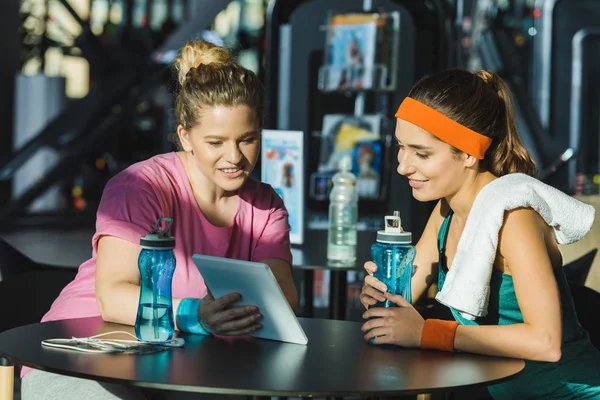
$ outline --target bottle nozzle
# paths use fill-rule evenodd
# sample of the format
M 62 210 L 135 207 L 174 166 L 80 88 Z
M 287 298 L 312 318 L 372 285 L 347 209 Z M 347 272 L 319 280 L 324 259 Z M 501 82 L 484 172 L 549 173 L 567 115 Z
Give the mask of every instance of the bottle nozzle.
M 392 215 L 384 216 L 384 230 L 379 230 L 377 233 L 377 241 L 384 243 L 407 244 L 411 244 L 412 238 L 411 232 L 404 231 L 402 227 L 400 215 L 400 211 L 393 211 Z
M 388 233 L 402 233 L 402 229 L 400 215 L 399 211 L 394 211 L 392 216 L 387 216 L 384 218 L 385 226 L 385 232 Z
M 171 234 L 172 225 L 174 221 L 173 218 L 160 217 L 157 221 L 153 229 L 145 235 L 140 238 L 140 245 L 143 247 L 155 249 L 155 248 L 168 249 L 173 249 L 175 246 L 175 238 Z M 163 222 L 167 223 L 166 227 L 163 230 Z
M 350 155 L 345 155 L 339 160 L 338 165 L 338 170 L 343 172 L 352 170 L 352 159 Z
M 170 218 L 162 217 L 157 220 L 155 225 L 151 233 L 155 233 L 161 238 L 169 237 L 171 234 L 171 229 L 173 222 L 173 218 Z M 163 221 L 167 222 L 167 225 L 165 229 L 164 228 L 163 230 L 161 225 Z

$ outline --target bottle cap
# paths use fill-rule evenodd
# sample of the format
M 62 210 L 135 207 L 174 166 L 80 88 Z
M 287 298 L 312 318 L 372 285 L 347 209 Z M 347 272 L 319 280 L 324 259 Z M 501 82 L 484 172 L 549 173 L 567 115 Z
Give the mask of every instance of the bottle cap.
M 356 183 L 356 177 L 351 173 L 352 167 L 352 160 L 351 156 L 346 154 L 339 160 L 338 164 L 338 168 L 339 172 L 334 176 L 334 181 L 347 185 L 354 186 Z
M 339 160 L 338 165 L 338 170 L 344 172 L 348 172 L 352 170 L 352 157 L 348 154 L 346 154 Z
M 140 244 L 142 248 L 153 249 L 165 249 L 163 250 L 173 249 L 175 246 L 175 238 L 171 234 L 171 227 L 173 222 L 172 218 L 161 217 L 157 221 L 152 231 L 148 232 L 145 236 L 140 237 Z M 165 229 L 161 229 L 161 224 L 164 220 L 168 223 Z
M 411 232 L 403 231 L 401 223 L 400 215 L 399 211 L 394 211 L 392 216 L 384 216 L 384 225 L 385 229 L 377 231 L 377 242 L 389 243 L 406 244 L 412 244 L 412 236 Z

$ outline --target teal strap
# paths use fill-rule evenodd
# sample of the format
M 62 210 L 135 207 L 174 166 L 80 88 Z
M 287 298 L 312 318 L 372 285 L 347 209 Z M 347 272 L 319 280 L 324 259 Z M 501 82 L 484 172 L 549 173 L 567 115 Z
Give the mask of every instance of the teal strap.
M 444 220 L 440 228 L 438 235 L 438 250 L 440 254 L 446 253 L 445 252 L 445 248 L 448 231 L 449 224 L 453 214 L 453 210 L 449 210 L 448 214 Z
M 210 335 L 210 333 L 201 325 L 198 315 L 198 310 L 201 303 L 201 299 L 185 298 L 181 300 L 178 308 L 176 317 L 178 326 L 181 331 L 195 334 Z

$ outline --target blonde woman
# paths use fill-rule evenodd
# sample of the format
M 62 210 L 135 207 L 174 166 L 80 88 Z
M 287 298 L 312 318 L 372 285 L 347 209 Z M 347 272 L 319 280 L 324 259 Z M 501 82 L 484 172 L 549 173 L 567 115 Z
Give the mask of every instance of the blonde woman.
M 200 40 L 184 46 L 176 63 L 180 87 L 176 101 L 178 151 L 159 155 L 133 165 L 112 178 L 105 188 L 98 210 L 92 257 L 81 265 L 75 280 L 64 289 L 42 320 L 48 321 L 100 315 L 106 321 L 130 325 L 135 323 L 140 287 L 140 276 L 137 265 L 140 237 L 149 232 L 159 217 L 173 217 L 174 226 L 176 266 L 172 286 L 174 312 L 178 329 L 198 334 L 242 335 L 261 328 L 261 312 L 256 306 L 235 307 L 241 295 L 233 293 L 214 299 L 207 290 L 201 275 L 191 259 L 193 253 L 263 262 L 270 266 L 292 308 L 297 305 L 297 293 L 293 282 L 287 213 L 281 199 L 271 187 L 249 177 L 258 159 L 265 104 L 263 88 L 256 75 L 238 64 L 227 49 Z M 143 394 L 133 389 L 23 368 L 22 399 L 143 398 Z

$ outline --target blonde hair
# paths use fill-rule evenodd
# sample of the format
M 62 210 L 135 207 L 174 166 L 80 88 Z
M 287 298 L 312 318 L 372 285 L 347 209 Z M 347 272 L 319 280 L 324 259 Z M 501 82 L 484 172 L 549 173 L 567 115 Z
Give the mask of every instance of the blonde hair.
M 255 73 L 241 66 L 228 49 L 210 43 L 203 40 L 199 40 L 185 44 L 182 48 L 179 57 L 175 60 L 174 65 L 177 72 L 180 88 L 175 100 L 175 112 L 177 121 L 184 129 L 189 130 L 201 123 L 202 109 L 219 105 L 226 106 L 245 105 L 255 111 L 257 120 L 261 129 L 264 121 L 265 100 L 263 86 Z M 181 150 L 181 144 L 176 134 L 174 140 L 177 148 Z
M 457 122 L 475 131 L 492 139 L 492 144 L 486 152 L 485 157 L 480 163 L 481 167 L 498 176 L 519 172 L 531 175 L 537 175 L 537 166 L 523 145 L 518 133 L 511 98 L 510 91 L 504 82 L 497 74 L 482 70 L 474 73 L 457 69 L 450 69 L 421 79 L 410 91 L 408 96 L 433 108 Z M 455 153 L 460 153 L 459 149 L 454 149 Z

